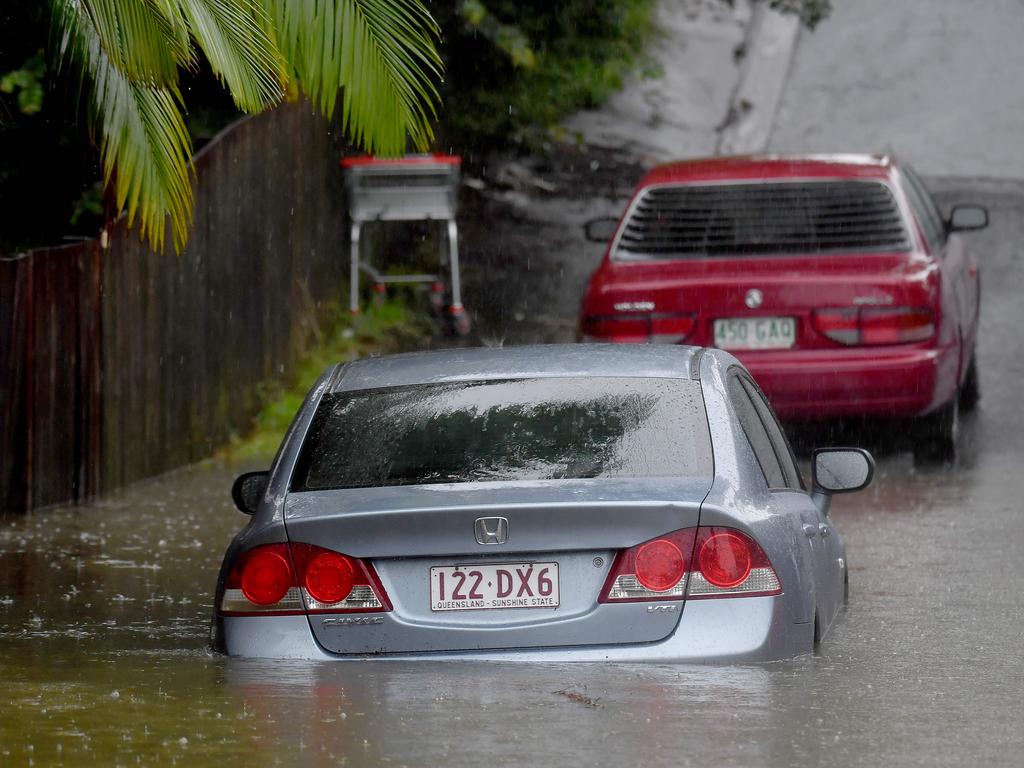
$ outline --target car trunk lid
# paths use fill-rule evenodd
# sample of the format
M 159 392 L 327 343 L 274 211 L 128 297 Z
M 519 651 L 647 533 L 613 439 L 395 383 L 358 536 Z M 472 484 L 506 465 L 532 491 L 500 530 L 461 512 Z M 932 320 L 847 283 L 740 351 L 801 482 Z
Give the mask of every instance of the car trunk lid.
M 812 313 L 823 308 L 888 307 L 927 307 L 933 304 L 935 262 L 914 252 L 857 253 L 691 259 L 682 260 L 609 263 L 585 300 L 584 334 L 587 330 L 587 316 L 633 318 L 632 327 L 637 327 L 635 317 L 688 317 L 686 343 L 734 349 L 756 348 L 759 340 L 768 348 L 825 349 L 838 346 L 816 329 Z M 765 339 L 738 339 L 740 332 L 763 331 Z M 791 324 L 792 334 L 770 322 L 781 319 Z M 781 331 L 783 337 L 773 339 L 770 334 Z M 746 320 L 766 322 L 748 325 Z
M 710 477 L 692 478 L 645 478 L 644 482 L 611 479 L 562 481 L 456 484 L 291 493 L 286 504 L 286 525 L 291 541 L 311 543 L 370 561 L 395 609 L 370 617 L 311 614 L 309 623 L 318 642 L 331 653 L 446 651 L 653 642 L 670 634 L 678 622 L 683 603 L 669 611 L 647 612 L 645 603 L 597 604 L 616 552 L 662 534 L 698 524 L 700 504 L 710 486 Z M 465 609 L 466 602 L 450 600 L 454 571 L 480 573 L 479 589 L 488 599 L 488 607 Z M 485 585 L 507 573 L 514 589 L 500 603 L 489 602 L 496 592 Z M 446 602 L 438 601 L 438 579 L 448 577 Z M 537 572 L 547 568 L 542 578 L 555 579 L 545 596 Z M 502 543 L 479 543 L 502 538 Z M 488 521 L 481 533 L 480 519 Z

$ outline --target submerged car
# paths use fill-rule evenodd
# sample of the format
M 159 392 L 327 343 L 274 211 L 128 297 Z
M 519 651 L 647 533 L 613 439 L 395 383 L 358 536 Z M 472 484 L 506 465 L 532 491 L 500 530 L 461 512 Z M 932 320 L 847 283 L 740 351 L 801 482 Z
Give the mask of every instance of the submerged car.
M 847 577 L 845 545 L 827 514 L 829 493 L 861 489 L 871 480 L 871 456 L 857 449 L 826 449 L 815 454 L 813 492 L 807 493 L 788 444 L 763 395 L 742 365 L 727 352 L 678 346 L 565 345 L 561 346 L 443 351 L 367 359 L 339 365 L 325 373 L 302 405 L 269 472 L 246 473 L 233 485 L 234 502 L 253 517 L 226 553 L 215 596 L 214 646 L 232 655 L 318 659 L 441 658 L 566 661 L 612 660 L 709 662 L 770 660 L 806 653 L 827 632 L 844 600 Z
M 951 458 L 955 450 L 959 410 L 973 408 L 979 395 L 976 355 L 980 298 L 979 266 L 956 232 L 984 227 L 989 219 L 984 207 L 956 205 L 946 219 L 914 170 L 887 157 L 834 155 L 723 157 L 673 163 L 654 168 L 641 180 L 621 221 L 597 220 L 588 224 L 588 237 L 609 244 L 603 261 L 591 278 L 581 307 L 580 338 L 597 341 L 686 343 L 731 350 L 752 372 L 783 419 L 854 417 L 912 418 L 918 431 L 914 450 L 923 458 Z

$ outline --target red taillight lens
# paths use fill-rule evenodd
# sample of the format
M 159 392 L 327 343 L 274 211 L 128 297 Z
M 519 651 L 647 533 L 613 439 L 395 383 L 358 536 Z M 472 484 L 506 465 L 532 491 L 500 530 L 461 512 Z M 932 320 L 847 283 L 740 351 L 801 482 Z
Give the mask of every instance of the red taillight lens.
M 599 598 L 599 602 L 632 602 L 654 600 L 681 600 L 685 598 L 686 580 L 686 560 L 691 555 L 697 529 L 689 528 L 673 532 L 619 552 L 613 563 Z
M 305 588 L 315 600 L 321 603 L 332 604 L 341 601 L 351 593 L 354 582 L 354 569 L 349 558 L 334 552 L 324 552 L 317 554 L 307 565 L 304 577 Z
M 591 340 L 627 343 L 643 343 L 647 342 L 682 343 L 694 329 L 695 319 L 692 314 L 680 313 L 623 313 L 600 316 L 585 316 L 581 324 L 581 331 L 584 337 Z
M 864 307 L 860 308 L 832 308 L 816 310 L 813 314 L 813 322 L 816 329 L 828 338 L 846 345 L 878 345 L 919 342 L 931 338 L 935 331 L 934 317 L 931 309 L 906 307 Z
M 739 596 L 758 596 L 780 594 L 782 590 L 778 577 L 767 555 L 754 539 L 742 531 L 721 527 L 700 527 L 697 533 L 695 545 L 696 553 L 696 568 L 690 573 L 687 590 L 687 599 Z
M 686 339 L 693 330 L 695 323 L 694 316 L 687 314 L 666 314 L 653 314 L 650 319 L 650 333 L 652 341 L 668 343 L 680 343 Z
M 308 544 L 293 543 L 258 546 L 241 554 L 230 569 L 219 608 L 226 615 L 361 612 L 392 611 L 392 606 L 376 573 L 369 562 Z
M 279 602 L 287 593 L 293 582 L 292 571 L 286 555 L 277 549 L 266 548 L 255 552 L 245 563 L 241 571 L 240 587 L 243 594 L 250 602 L 258 606 L 268 606 Z
M 585 317 L 582 322 L 581 329 L 585 338 L 602 341 L 629 343 L 642 343 L 647 341 L 650 334 L 648 321 L 646 315 L 610 315 Z
M 858 310 L 854 308 L 818 309 L 813 314 L 813 322 L 816 329 L 825 336 L 835 341 L 849 345 L 855 345 L 859 343 L 860 337 L 858 319 Z
M 636 554 L 635 571 L 636 580 L 644 587 L 651 591 L 662 592 L 671 588 L 681 580 L 685 572 L 684 558 L 678 546 L 664 538 L 641 545 Z
M 706 538 L 701 545 L 698 554 L 698 567 L 708 582 L 717 587 L 732 588 L 742 583 L 749 575 L 751 568 L 751 554 L 749 541 L 733 533 L 719 533 Z
M 931 310 L 920 308 L 863 308 L 860 315 L 861 333 L 861 344 L 884 344 L 907 343 L 926 340 L 934 334 L 933 316 Z
M 765 552 L 750 536 L 738 530 L 719 527 L 699 527 L 679 530 L 619 552 L 614 561 L 599 598 L 600 603 L 656 601 L 738 596 L 760 596 L 781 594 L 781 584 Z M 693 566 L 687 571 L 688 562 L 693 562 Z

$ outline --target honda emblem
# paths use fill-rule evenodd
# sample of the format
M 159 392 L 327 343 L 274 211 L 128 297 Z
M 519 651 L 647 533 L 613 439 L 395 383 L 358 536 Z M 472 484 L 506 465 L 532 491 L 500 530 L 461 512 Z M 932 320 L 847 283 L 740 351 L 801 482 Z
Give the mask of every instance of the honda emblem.
M 475 520 L 474 527 L 476 541 L 482 545 L 492 545 L 503 544 L 507 542 L 509 531 L 509 524 L 507 518 L 501 517 L 483 517 Z

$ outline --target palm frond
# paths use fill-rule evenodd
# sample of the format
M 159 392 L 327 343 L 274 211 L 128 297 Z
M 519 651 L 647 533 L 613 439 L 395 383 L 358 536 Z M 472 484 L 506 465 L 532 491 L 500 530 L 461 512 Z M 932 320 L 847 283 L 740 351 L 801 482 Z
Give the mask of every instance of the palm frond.
M 391 155 L 405 152 L 407 134 L 418 149 L 426 149 L 432 137 L 438 94 L 434 81 L 440 77 L 441 63 L 436 48 L 439 27 L 419 0 L 264 0 L 275 25 L 278 46 L 297 74 L 302 89 L 322 112 L 332 116 L 342 89 L 341 114 L 343 127 L 355 142 L 374 154 Z
M 293 73 L 320 111 L 332 115 L 342 90 L 341 113 L 343 127 L 352 139 L 370 152 L 386 155 L 404 152 L 408 135 L 419 149 L 429 145 L 438 96 L 435 84 L 442 66 L 436 50 L 438 27 L 420 0 L 52 0 L 55 26 L 60 32 L 60 58 L 80 71 L 98 130 L 105 184 L 113 187 L 115 200 L 154 248 L 163 248 L 168 218 L 176 250 L 186 241 L 192 206 L 191 142 L 182 115 L 183 104 L 177 83 L 179 67 L 193 68 L 197 62 L 196 44 L 243 111 L 257 112 L 279 102 Z
M 285 66 L 272 37 L 268 34 L 265 10 L 258 0 L 177 0 L 191 31 L 214 71 L 227 86 L 237 106 L 246 112 L 256 112 L 278 103 L 283 96 L 283 87 L 286 76 Z
M 53 0 L 55 11 L 59 15 L 62 32 L 61 56 L 78 66 L 91 85 L 89 92 L 92 111 L 99 125 L 102 162 L 105 184 L 113 184 L 117 208 L 126 210 L 130 225 L 138 217 L 141 235 L 158 251 L 163 247 L 168 217 L 176 249 L 180 249 L 186 241 L 192 206 L 191 171 L 191 141 L 181 113 L 181 99 L 176 87 L 140 86 L 127 77 L 109 57 L 91 17 L 81 3 L 74 0 Z
M 112 65 L 133 81 L 159 87 L 177 82 L 179 66 L 192 66 L 196 63 L 195 53 L 190 44 L 187 29 L 181 25 L 176 17 L 173 0 L 78 0 L 74 3 L 54 3 L 62 23 L 68 13 L 87 17 L 102 50 Z

